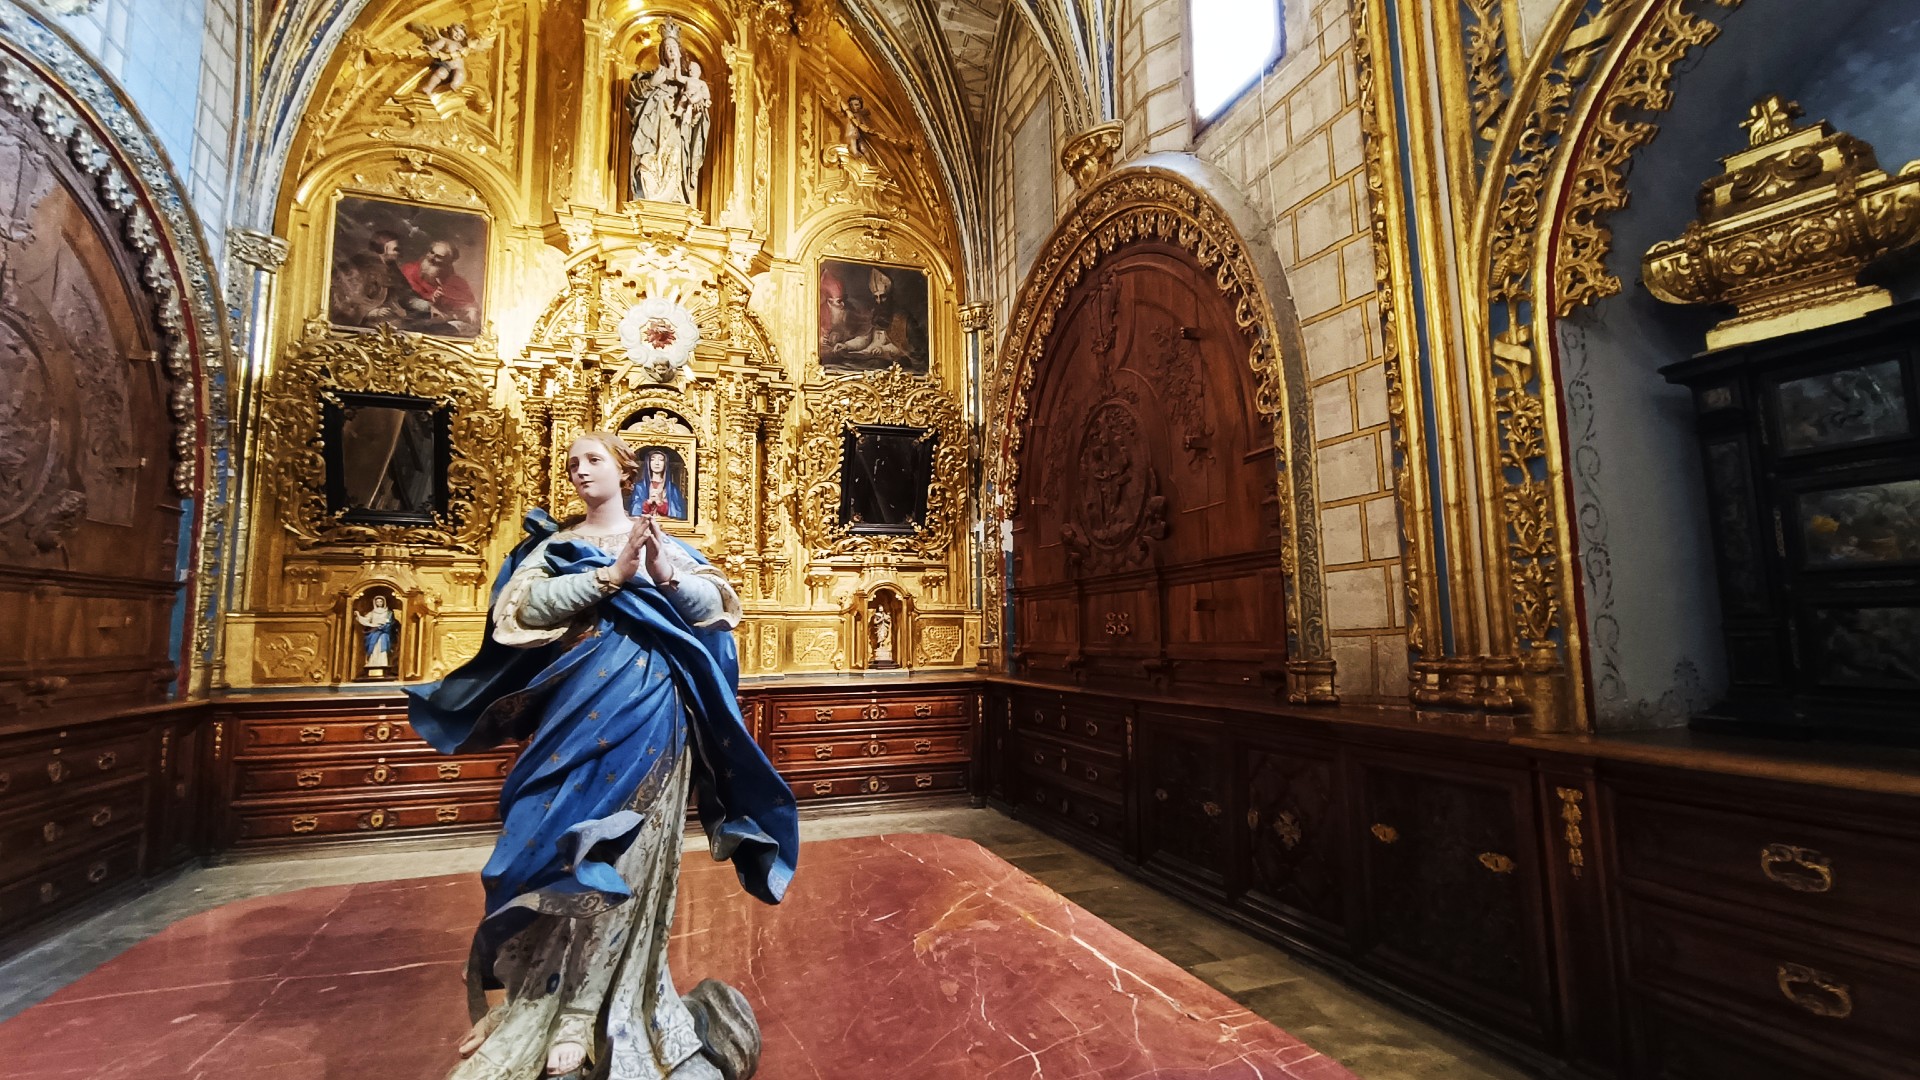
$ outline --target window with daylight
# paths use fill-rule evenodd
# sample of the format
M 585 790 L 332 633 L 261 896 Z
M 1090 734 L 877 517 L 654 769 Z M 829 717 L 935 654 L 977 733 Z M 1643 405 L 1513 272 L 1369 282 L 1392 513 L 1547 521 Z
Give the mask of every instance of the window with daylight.
M 1280 0 L 1188 0 L 1193 79 L 1193 102 L 1196 115 L 1203 123 L 1215 118 L 1261 76 L 1268 65 L 1281 54 L 1284 45 Z

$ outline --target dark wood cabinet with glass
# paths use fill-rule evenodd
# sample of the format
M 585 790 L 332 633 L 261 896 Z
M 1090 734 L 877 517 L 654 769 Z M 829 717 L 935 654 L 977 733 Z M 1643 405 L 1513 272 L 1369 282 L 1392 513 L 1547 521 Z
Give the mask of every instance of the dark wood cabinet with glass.
M 1724 701 L 1695 719 L 1700 727 L 1920 742 L 1920 409 L 1916 409 L 1916 353 L 1920 351 L 1920 304 L 1911 302 L 1850 322 L 1706 354 L 1662 369 L 1668 379 L 1692 389 L 1718 568 L 1731 690 Z

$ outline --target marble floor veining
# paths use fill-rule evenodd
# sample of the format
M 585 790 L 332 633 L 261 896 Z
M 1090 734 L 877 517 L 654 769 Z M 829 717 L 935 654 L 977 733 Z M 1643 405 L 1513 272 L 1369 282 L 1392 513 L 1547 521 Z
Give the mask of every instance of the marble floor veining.
M 1251 1011 L 1367 1080 L 1526 1080 L 1524 1073 L 1284 952 L 1181 903 L 1022 823 L 988 810 L 926 807 L 901 811 L 812 813 L 802 823 L 806 842 L 904 832 L 942 833 L 975 842 Z M 172 923 L 234 901 L 312 887 L 472 873 L 484 862 L 489 844 L 480 841 L 435 847 L 247 858 L 187 871 L 0 964 L 0 1021 L 13 1016 Z

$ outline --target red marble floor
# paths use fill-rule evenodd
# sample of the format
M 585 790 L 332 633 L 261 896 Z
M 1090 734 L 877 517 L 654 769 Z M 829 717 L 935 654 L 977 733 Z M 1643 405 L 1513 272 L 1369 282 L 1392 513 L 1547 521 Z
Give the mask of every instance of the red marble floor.
M 712 975 L 741 987 L 756 1008 L 766 1040 L 760 1080 L 935 1080 L 1107 1078 L 1352 1080 L 1352 1074 L 971 842 L 938 835 L 906 834 L 809 843 L 787 902 L 772 909 L 742 895 L 730 867 L 693 854 L 687 858 L 671 955 L 682 986 Z M 468 935 L 481 905 L 477 879 L 460 876 L 311 889 L 232 904 L 183 920 L 0 1027 L 0 1057 L 11 1080 L 157 1080 L 271 1075 L 286 1080 L 439 1080 L 451 1064 L 453 1043 L 467 1026 L 461 980 Z

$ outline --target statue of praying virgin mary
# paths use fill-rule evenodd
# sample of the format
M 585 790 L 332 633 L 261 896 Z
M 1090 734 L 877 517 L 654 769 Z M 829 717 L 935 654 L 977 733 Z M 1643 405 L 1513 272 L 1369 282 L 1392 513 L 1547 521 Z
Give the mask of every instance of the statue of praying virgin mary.
M 476 1022 L 449 1080 L 517 1080 L 573 1076 L 588 1080 L 743 1080 L 757 1064 L 760 1031 L 742 994 L 711 979 L 680 996 L 666 962 L 689 785 L 716 859 L 732 859 L 745 891 L 768 904 L 780 902 L 798 862 L 798 819 L 790 791 L 752 739 L 736 704 L 738 669 L 732 632 L 743 610 L 733 588 L 697 551 L 664 533 L 655 517 L 628 515 L 640 464 L 618 435 L 594 432 L 568 448 L 567 473 L 588 512 L 561 526 L 538 510 L 493 585 L 490 635 L 477 657 L 441 682 L 411 689 L 410 721 L 441 752 L 468 752 L 517 738 L 525 743 L 501 793 L 503 830 L 483 874 L 487 904 L 468 959 L 469 999 Z

